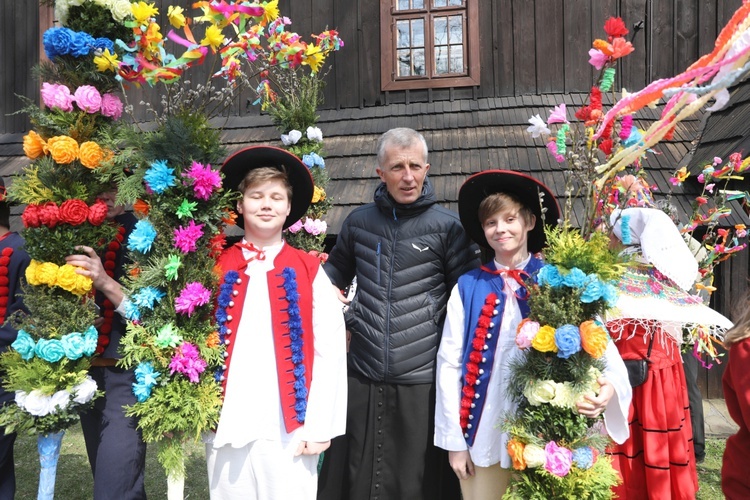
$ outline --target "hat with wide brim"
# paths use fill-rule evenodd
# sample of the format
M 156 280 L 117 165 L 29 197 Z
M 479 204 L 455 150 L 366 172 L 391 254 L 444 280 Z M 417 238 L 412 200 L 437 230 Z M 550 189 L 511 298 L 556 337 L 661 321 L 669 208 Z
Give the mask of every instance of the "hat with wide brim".
M 230 156 L 225 162 L 222 168 L 224 176 L 223 185 L 225 189 L 236 190 L 249 171 L 256 168 L 269 167 L 285 171 L 292 189 L 291 209 L 283 227 L 286 229 L 300 219 L 305 214 L 311 203 L 314 190 L 314 183 L 309 170 L 297 156 L 285 150 L 270 146 L 252 146 L 241 150 Z M 236 221 L 241 228 L 245 224 L 241 217 Z
M 478 216 L 479 205 L 487 196 L 497 193 L 504 193 L 514 196 L 520 203 L 529 208 L 536 217 L 536 225 L 528 234 L 527 246 L 529 251 L 533 253 L 539 252 L 544 246 L 545 241 L 544 228 L 542 221 L 542 206 L 545 210 L 543 222 L 547 225 L 556 225 L 560 215 L 560 210 L 554 195 L 544 184 L 525 174 L 507 170 L 488 170 L 473 175 L 466 180 L 459 191 L 459 215 L 463 226 L 469 236 L 478 244 L 486 248 L 491 248 L 485 237 L 483 228 Z

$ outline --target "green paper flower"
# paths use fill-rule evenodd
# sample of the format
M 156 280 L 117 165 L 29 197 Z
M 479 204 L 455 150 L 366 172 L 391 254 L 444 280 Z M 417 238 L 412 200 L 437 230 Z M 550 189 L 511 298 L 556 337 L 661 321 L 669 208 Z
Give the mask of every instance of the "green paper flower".
M 161 348 L 171 347 L 173 348 L 177 346 L 183 340 L 182 336 L 177 333 L 175 326 L 171 322 L 161 328 L 158 332 L 155 342 L 156 345 Z
M 194 217 L 192 212 L 197 208 L 197 202 L 190 202 L 186 199 L 184 199 L 175 214 L 181 219 L 186 217 L 190 218 Z
M 169 280 L 175 280 L 178 275 L 178 270 L 181 266 L 182 262 L 180 256 L 174 255 L 170 255 L 167 263 L 164 267 L 165 271 L 165 277 Z

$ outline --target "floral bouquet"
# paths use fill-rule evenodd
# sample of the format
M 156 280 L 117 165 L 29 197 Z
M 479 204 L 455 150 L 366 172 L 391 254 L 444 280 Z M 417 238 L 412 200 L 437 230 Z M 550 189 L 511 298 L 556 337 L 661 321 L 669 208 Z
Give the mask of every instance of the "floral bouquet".
M 23 149 L 31 162 L 14 181 L 9 191 L 10 200 L 26 205 L 22 217 L 25 248 L 32 260 L 25 273 L 26 281 L 24 301 L 29 313 L 19 313 L 9 319 L 18 330 L 17 340 L 0 358 L 6 388 L 16 392 L 16 405 L 5 406 L 0 413 L 0 424 L 9 432 L 25 432 L 39 435 L 39 449 L 42 466 L 38 498 L 52 498 L 56 463 L 63 431 L 77 422 L 79 413 L 90 407 L 97 394 L 97 385 L 87 374 L 92 356 L 102 351 L 109 339 L 93 326 L 98 314 L 93 300 L 92 281 L 66 262 L 66 256 L 77 253 L 76 246 L 85 244 L 100 252 L 115 239 L 119 228 L 107 220 L 108 206 L 96 197 L 109 189 L 114 169 L 114 150 L 121 136 L 118 125 L 124 105 L 116 93 L 117 81 L 96 72 L 93 60 L 97 54 L 114 46 L 114 37 L 127 32 L 121 23 L 130 15 L 122 8 L 130 2 L 109 2 L 79 1 L 58 3 L 57 8 L 63 26 L 49 29 L 43 35 L 44 48 L 49 61 L 40 66 L 42 108 L 28 100 L 26 108 L 35 129 L 24 136 Z
M 546 265 L 540 269 L 529 291 L 530 316 L 518 326 L 516 343 L 524 354 L 511 366 L 511 375 L 508 386 L 512 396 L 518 404 L 516 415 L 505 422 L 504 427 L 511 435 L 508 450 L 517 473 L 508 493 L 508 498 L 609 498 L 611 486 L 617 483 L 618 477 L 609 460 L 603 452 L 609 440 L 600 433 L 601 419 L 591 419 L 577 413 L 576 404 L 587 395 L 593 395 L 599 391 L 598 380 L 606 366 L 603 357 L 609 341 L 609 336 L 603 324 L 597 320 L 607 308 L 613 306 L 617 297 L 615 282 L 622 268 L 609 248 L 609 238 L 603 233 L 596 233 L 585 241 L 579 231 L 564 227 L 547 231 Z

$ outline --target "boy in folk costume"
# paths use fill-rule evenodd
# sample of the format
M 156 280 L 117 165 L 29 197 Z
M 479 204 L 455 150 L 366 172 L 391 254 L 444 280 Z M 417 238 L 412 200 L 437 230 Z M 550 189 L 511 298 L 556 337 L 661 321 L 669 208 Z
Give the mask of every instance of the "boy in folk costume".
M 505 492 L 510 476 L 511 461 L 507 451 L 508 435 L 499 428 L 503 415 L 514 411 L 516 407 L 505 387 L 510 374 L 510 364 L 521 352 L 515 342 L 517 325 L 529 314 L 525 281 L 545 264 L 535 253 L 542 249 L 545 239 L 540 200 L 546 212 L 544 223 L 555 224 L 559 216 L 559 209 L 553 195 L 548 188 L 531 177 L 514 171 L 492 170 L 475 174 L 466 181 L 459 192 L 459 213 L 466 232 L 477 244 L 494 251 L 494 260 L 460 277 L 449 298 L 447 317 L 437 359 L 437 392 L 435 444 L 448 451 L 451 466 L 459 478 L 464 500 L 500 499 Z M 606 429 L 617 442 L 627 439 L 627 414 L 631 393 L 625 368 L 611 341 L 605 354 L 607 369 L 598 381 L 601 386 L 599 394 L 578 403 L 578 412 L 593 419 L 604 412 Z M 474 351 L 471 347 L 483 307 L 490 292 L 497 295 L 494 317 L 489 325 L 481 360 L 475 360 L 480 369 L 473 384 L 466 369 Z M 473 388 L 474 396 L 469 399 L 465 390 Z
M 282 230 L 304 215 L 312 199 L 313 181 L 306 167 L 296 156 L 277 148 L 260 146 L 243 149 L 229 158 L 223 168 L 225 188 L 238 190 L 243 195 L 236 205 L 245 233 L 243 240 L 225 250 L 218 261 L 223 282 L 218 300 L 217 317 L 227 339 L 226 369 L 223 378 L 224 401 L 218 426 L 206 444 L 211 499 L 314 499 L 316 495 L 318 457 L 330 444 L 330 439 L 345 432 L 347 386 L 346 377 L 345 330 L 341 305 L 318 259 L 288 245 L 282 238 Z

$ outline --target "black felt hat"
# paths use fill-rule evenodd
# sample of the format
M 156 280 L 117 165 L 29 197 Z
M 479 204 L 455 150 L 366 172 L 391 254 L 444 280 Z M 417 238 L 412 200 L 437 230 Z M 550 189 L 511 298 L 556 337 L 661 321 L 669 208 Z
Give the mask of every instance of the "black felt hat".
M 308 169 L 297 156 L 285 150 L 270 146 L 253 146 L 241 150 L 230 156 L 225 162 L 222 168 L 224 176 L 223 185 L 225 189 L 237 190 L 240 184 L 250 170 L 263 167 L 270 167 L 285 171 L 292 189 L 292 196 L 290 213 L 285 222 L 284 228 L 291 226 L 305 214 L 312 200 L 314 189 L 314 184 L 310 173 Z M 240 227 L 244 226 L 244 222 L 240 216 L 237 222 Z
M 473 175 L 466 180 L 459 191 L 459 213 L 462 224 L 468 235 L 478 244 L 486 248 L 491 248 L 485 237 L 483 228 L 478 216 L 479 205 L 487 196 L 497 193 L 505 193 L 513 196 L 522 204 L 531 210 L 536 217 L 536 225 L 528 234 L 528 250 L 533 253 L 539 252 L 543 247 L 545 242 L 544 227 L 542 223 L 542 206 L 545 210 L 544 217 L 544 223 L 548 225 L 556 225 L 560 215 L 560 210 L 554 195 L 544 184 L 525 174 L 507 170 L 488 170 Z

